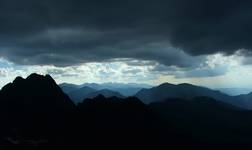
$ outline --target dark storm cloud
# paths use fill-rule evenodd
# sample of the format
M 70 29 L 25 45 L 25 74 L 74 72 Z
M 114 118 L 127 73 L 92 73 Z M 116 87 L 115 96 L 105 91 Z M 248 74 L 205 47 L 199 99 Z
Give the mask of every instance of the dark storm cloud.
M 105 61 L 118 58 L 129 58 L 154 61 L 167 65 L 174 65 L 182 67 L 194 66 L 199 61 L 181 51 L 182 50 L 192 55 L 212 54 L 218 52 L 222 52 L 230 54 L 241 48 L 251 50 L 252 46 L 252 10 L 250 9 L 252 2 L 248 0 L 154 0 L 128 0 L 123 1 L 113 0 L 102 1 L 94 0 L 21 0 L 0 0 L 0 55 L 16 63 L 23 64 L 52 64 L 61 66 L 74 65 L 81 63 L 96 61 Z

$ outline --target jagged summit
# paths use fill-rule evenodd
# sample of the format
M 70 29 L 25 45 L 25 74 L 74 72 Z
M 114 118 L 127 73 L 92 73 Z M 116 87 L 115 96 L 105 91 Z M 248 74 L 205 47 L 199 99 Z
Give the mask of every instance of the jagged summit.
M 40 110 L 46 109 L 55 111 L 56 110 L 60 110 L 71 109 L 75 106 L 74 105 L 70 99 L 61 89 L 50 75 L 41 75 L 33 73 L 25 79 L 21 77 L 17 77 L 13 82 L 8 84 L 2 88 L 0 96 L 1 102 L 5 105 L 9 105 L 18 107 L 18 105 L 19 105 L 26 106 L 22 108 L 31 109 L 29 108 Z
M 18 77 L 15 78 L 13 82 L 14 83 L 16 83 L 21 82 L 25 80 L 23 77 L 18 76 Z
M 33 73 L 29 75 L 26 79 L 20 76 L 18 76 L 14 79 L 12 83 L 14 84 L 19 83 L 26 81 L 41 81 L 41 80 L 45 81 L 45 80 L 56 83 L 52 77 L 48 74 L 44 75 L 42 75 L 35 73 Z
M 38 80 L 43 81 L 41 80 L 45 81 L 48 81 L 52 83 L 56 84 L 55 80 L 48 74 L 44 75 L 41 75 L 39 74 L 34 73 L 30 75 L 26 78 L 26 80 L 33 81 L 40 81 Z
M 36 73 L 33 73 L 26 78 L 27 79 L 34 79 L 43 78 L 44 76 L 45 75 L 41 75 Z

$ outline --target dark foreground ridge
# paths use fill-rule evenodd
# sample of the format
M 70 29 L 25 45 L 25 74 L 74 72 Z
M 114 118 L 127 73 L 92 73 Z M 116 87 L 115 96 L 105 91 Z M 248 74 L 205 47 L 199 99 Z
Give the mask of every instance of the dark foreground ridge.
M 157 149 L 162 148 L 169 149 L 190 148 L 194 148 L 203 146 L 204 149 L 214 146 L 222 147 L 232 149 L 235 145 L 240 147 L 252 144 L 252 112 L 243 110 L 225 102 L 221 102 L 209 97 L 194 97 L 189 99 L 177 98 L 171 98 L 163 101 L 147 104 L 142 103 L 138 98 L 134 97 L 123 98 L 113 97 L 107 98 L 101 95 L 93 98 L 86 99 L 77 105 L 74 104 L 49 75 L 44 76 L 33 74 L 25 79 L 18 77 L 11 83 L 7 84 L 0 92 L 0 150 L 11 149 L 41 150 L 58 149 L 76 150 L 88 148 L 114 148 L 118 149 L 127 148 L 153 148 Z

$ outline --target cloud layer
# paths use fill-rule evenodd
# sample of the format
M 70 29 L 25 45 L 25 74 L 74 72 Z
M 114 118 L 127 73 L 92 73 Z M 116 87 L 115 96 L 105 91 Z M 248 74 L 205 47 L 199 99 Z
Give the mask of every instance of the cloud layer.
M 196 67 L 207 56 L 200 56 L 222 52 L 228 54 L 233 54 L 239 49 L 245 49 L 247 54 L 252 48 L 252 9 L 251 11 L 252 2 L 248 0 L 184 0 L 130 0 L 126 1 L 110 0 L 104 1 L 92 0 L 45 0 L 41 1 L 37 0 L 0 0 L 0 56 L 18 64 L 32 65 L 36 64 L 43 65 L 67 66 L 90 62 L 113 61 L 117 59 L 129 59 L 154 61 L 167 66 L 189 67 Z

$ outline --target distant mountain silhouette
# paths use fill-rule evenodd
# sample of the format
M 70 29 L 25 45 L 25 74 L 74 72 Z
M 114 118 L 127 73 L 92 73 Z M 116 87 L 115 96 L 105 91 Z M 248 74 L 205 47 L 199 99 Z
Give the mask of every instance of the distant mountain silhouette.
M 187 84 L 185 83 L 176 85 L 167 83 L 166 83 L 159 85 L 159 86 L 148 89 L 143 89 L 136 94 L 135 96 L 142 100 L 143 102 L 147 104 L 153 102 L 159 102 L 168 99 L 173 98 L 192 99 L 192 98 L 202 96 L 211 97 L 219 101 L 231 104 L 236 106 L 239 107 L 247 109 L 252 109 L 252 94 L 247 94 L 236 96 L 231 96 L 223 93 L 219 91 L 210 89 L 205 87 L 197 86 L 191 84 Z
M 121 98 L 125 97 L 125 95 L 128 96 L 136 94 L 141 88 L 136 87 L 132 87 L 136 85 L 134 84 L 127 85 L 129 84 L 110 83 L 99 84 L 93 83 L 86 83 L 82 85 L 79 85 L 64 83 L 59 85 L 64 92 L 69 95 L 70 98 L 76 103 L 80 102 L 85 99 L 88 98 L 92 98 L 97 96 L 100 94 L 105 96 L 106 97 L 110 97 L 115 96 Z
M 122 88 L 120 89 L 135 88 L 151 88 L 152 86 L 145 84 L 128 83 L 103 83 L 99 84 L 95 83 L 85 83 L 81 85 L 84 86 L 88 86 L 93 88 L 97 90 L 108 89 L 112 90 L 115 89 Z
M 86 86 L 85 86 L 81 88 L 73 91 L 68 94 L 71 99 L 76 103 L 80 102 L 84 99 L 88 97 L 86 96 L 92 93 L 97 91 L 96 90 L 90 87 Z
M 235 102 L 235 104 L 236 104 L 241 107 L 247 109 L 252 109 L 252 92 L 248 94 L 237 95 L 239 96 L 234 96 L 233 98 Z
M 105 83 L 101 84 L 89 83 L 85 83 L 87 84 L 83 84 L 83 85 L 91 87 L 97 90 L 101 90 L 106 89 L 111 90 L 117 92 L 118 92 L 124 96 L 133 96 L 139 91 L 143 88 L 148 88 L 152 87 L 152 86 L 145 84 L 138 84 L 130 83 L 126 84 L 122 83 Z
M 107 96 L 105 97 L 114 96 L 121 97 L 126 96 L 124 97 L 131 96 L 135 96 L 142 100 L 143 102 L 147 104 L 152 102 L 156 102 L 164 100 L 168 98 L 177 98 L 190 99 L 199 96 L 204 96 L 211 97 L 217 100 L 231 104 L 243 108 L 248 109 L 252 109 L 252 100 L 250 101 L 251 98 L 250 93 L 236 96 L 232 96 L 217 90 L 210 89 L 208 88 L 185 83 L 176 85 L 168 83 L 162 84 L 156 87 L 148 88 L 150 89 L 138 87 L 139 86 L 147 87 L 151 87 L 151 86 L 139 84 L 135 84 L 107 83 L 100 84 L 92 83 L 87 83 L 80 85 L 69 84 L 63 83 L 65 84 L 60 84 L 60 86 L 64 92 L 68 94 L 72 100 L 76 103 L 80 102 L 84 99 L 94 97 L 100 94 Z
M 237 96 L 243 94 L 250 94 L 248 93 L 252 92 L 252 89 L 250 88 L 218 88 L 215 90 L 218 90 L 222 92 L 231 96 Z
M 111 90 L 121 93 L 123 96 L 133 96 L 143 88 L 139 87 L 127 87 L 129 88 L 126 87 L 124 88 L 115 88 Z
M 82 102 L 84 99 L 89 98 L 93 98 L 99 95 L 102 95 L 106 97 L 106 98 L 115 96 L 116 97 L 120 98 L 124 98 L 124 96 L 117 92 L 112 91 L 107 89 L 99 90 L 96 91 L 95 89 L 85 86 L 86 87 L 83 87 L 77 90 L 73 91 L 70 93 L 69 94 L 70 98 L 76 103 Z
M 100 90 L 105 88 L 101 85 L 96 83 L 85 83 L 80 86 L 82 87 L 88 87 L 92 88 L 96 90 Z
M 210 95 L 219 98 L 226 95 L 214 90 L 187 84 L 174 85 L 170 84 L 164 84 L 152 89 L 143 91 L 148 93 L 151 99 L 148 99 L 149 104 L 144 103 L 136 97 L 107 97 L 103 96 L 101 91 L 112 92 L 108 90 L 95 91 L 93 88 L 95 97 L 85 99 L 76 105 L 70 99 L 61 89 L 49 75 L 43 75 L 33 74 L 25 79 L 18 77 L 12 82 L 3 87 L 0 93 L 0 149 L 6 150 L 13 149 L 41 150 L 54 149 L 76 149 L 101 148 L 117 148 L 123 146 L 123 148 L 162 149 L 160 148 L 170 149 L 175 147 L 175 149 L 185 149 L 194 148 L 201 145 L 208 148 L 212 146 L 217 146 L 216 149 L 222 146 L 226 149 L 231 149 L 237 146 L 241 149 L 245 146 L 252 145 L 252 111 L 242 109 L 231 104 L 206 96 L 200 95 Z M 243 102 L 238 104 L 250 103 L 250 98 L 252 94 L 231 97 L 233 103 L 240 101 Z M 148 95 L 144 92 L 144 96 Z
M 74 91 L 79 89 L 81 87 L 78 85 L 66 83 L 61 83 L 63 84 L 59 84 L 59 87 L 67 94 L 68 94 Z
M 142 100 L 146 103 L 156 102 L 164 100 L 170 98 L 177 98 L 190 99 L 199 96 L 204 96 L 211 97 L 218 100 L 224 101 L 229 100 L 229 96 L 218 91 L 213 90 L 203 87 L 193 85 L 189 84 L 180 84 L 176 85 L 167 83 L 165 83 L 155 87 L 154 87 L 150 89 L 143 89 L 136 94 L 136 98 L 137 97 Z
M 87 94 L 84 98 L 84 99 L 89 98 L 93 98 L 99 96 L 97 95 L 102 95 L 107 98 L 112 97 L 124 98 L 125 97 L 118 92 L 112 91 L 113 90 L 104 89 L 102 90 L 97 91 Z
M 68 83 L 64 83 L 59 85 L 65 93 L 69 94 L 74 91 L 79 91 L 77 90 L 83 87 L 89 87 L 95 90 L 100 91 L 98 90 L 103 90 L 105 89 L 117 92 L 124 96 L 133 96 L 139 91 L 143 88 L 148 88 L 152 87 L 152 86 L 145 84 L 138 84 L 130 83 L 126 84 L 122 83 L 103 83 L 99 84 L 95 83 L 85 83 L 81 85 L 70 84 Z

